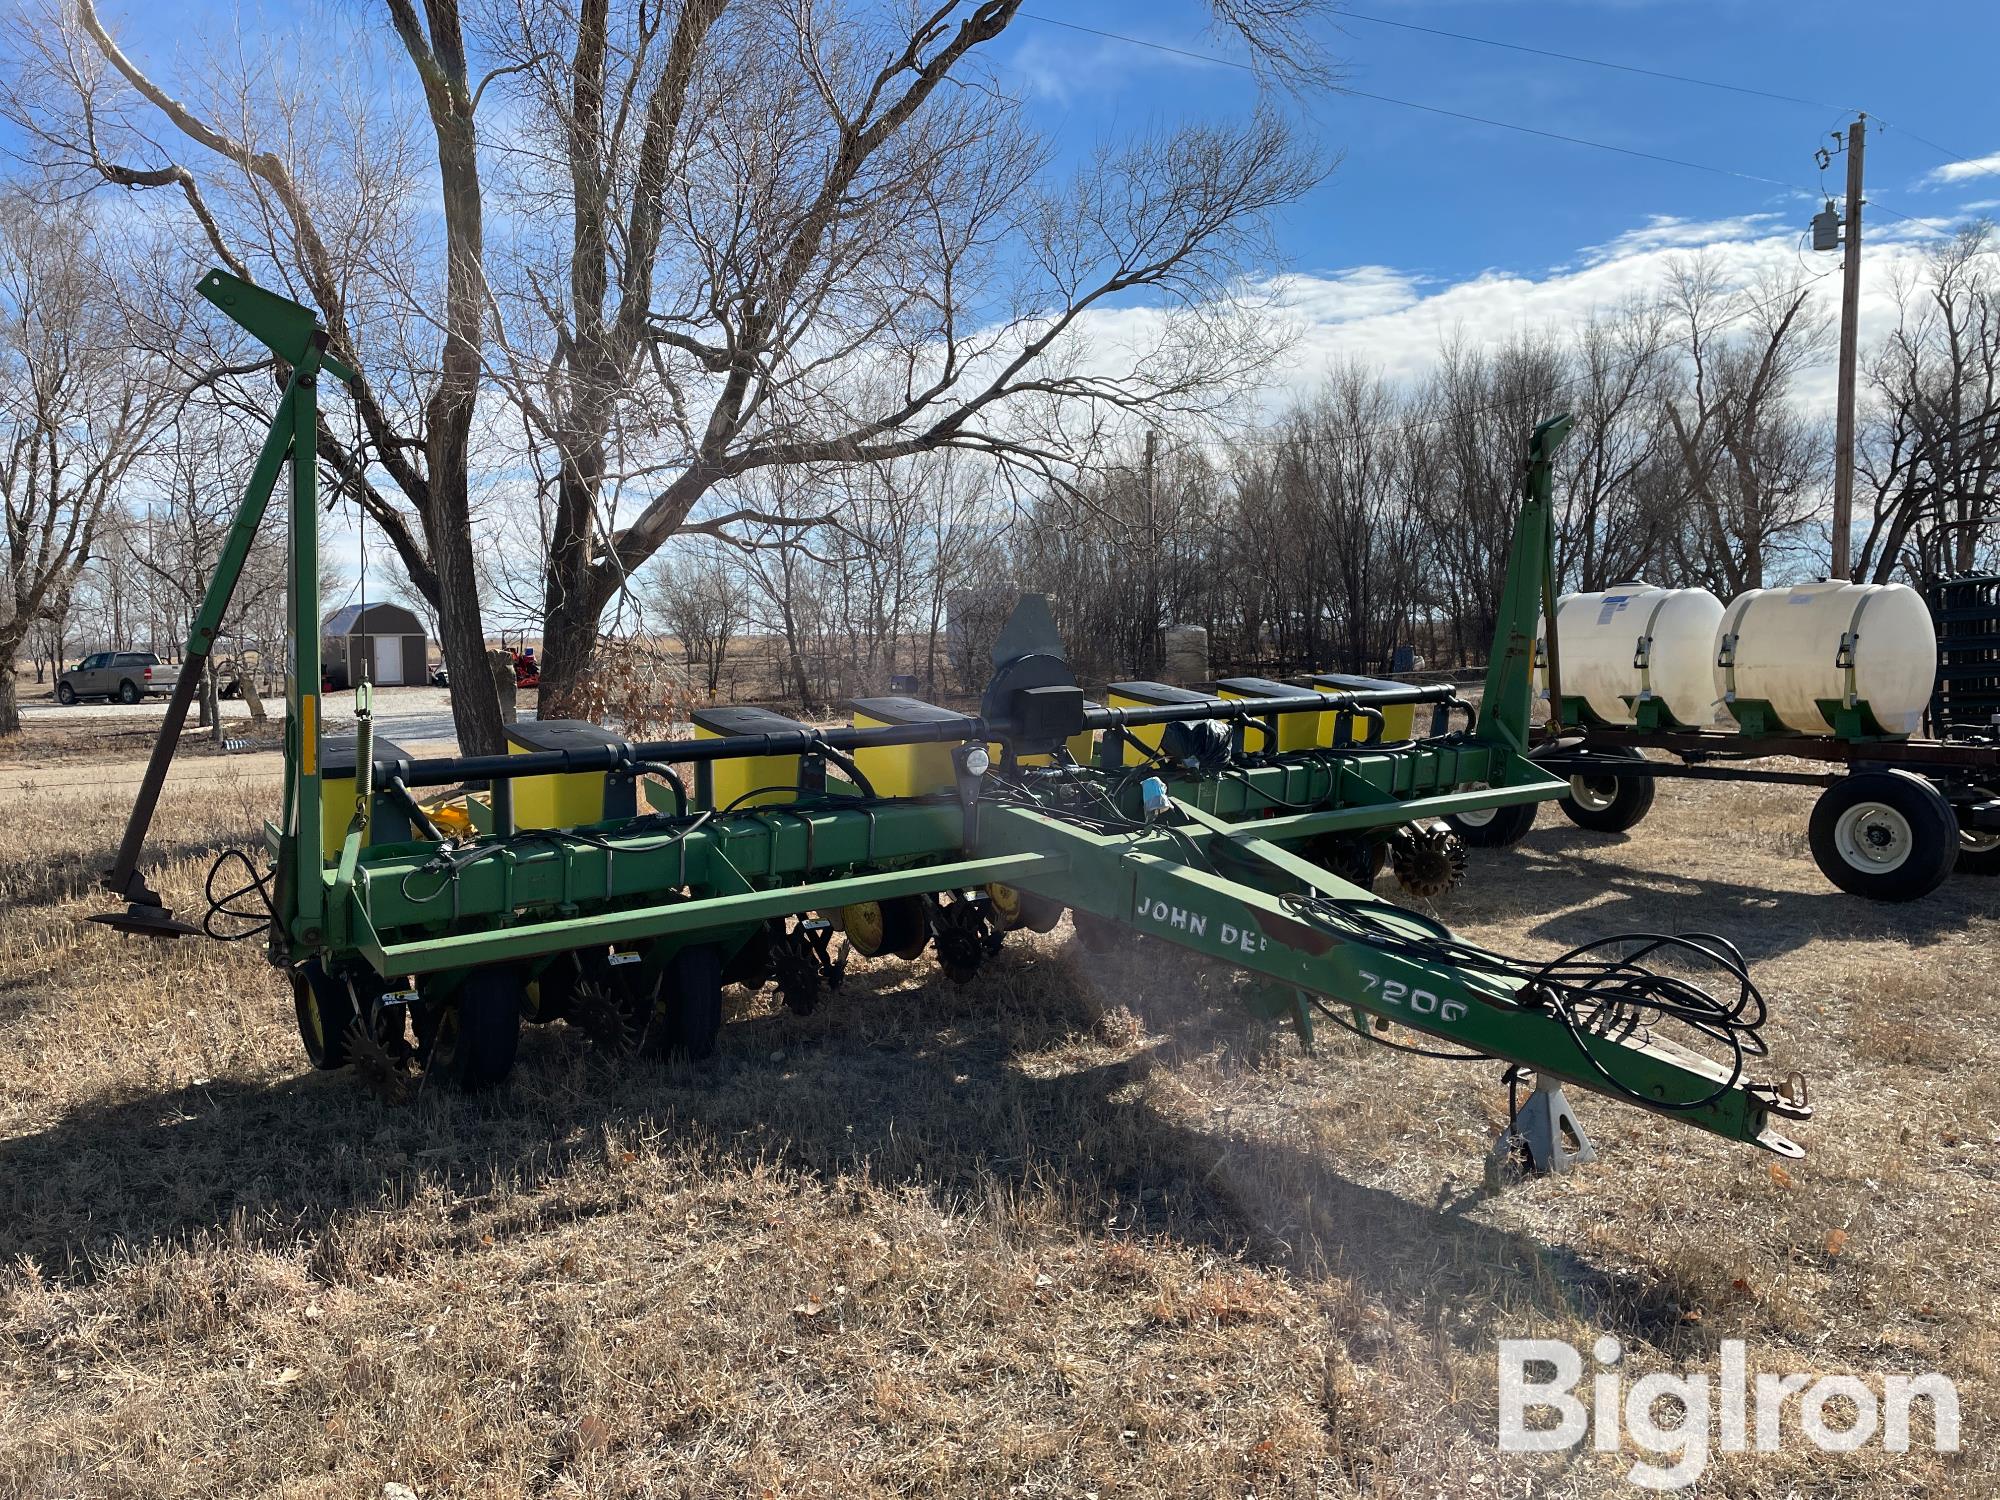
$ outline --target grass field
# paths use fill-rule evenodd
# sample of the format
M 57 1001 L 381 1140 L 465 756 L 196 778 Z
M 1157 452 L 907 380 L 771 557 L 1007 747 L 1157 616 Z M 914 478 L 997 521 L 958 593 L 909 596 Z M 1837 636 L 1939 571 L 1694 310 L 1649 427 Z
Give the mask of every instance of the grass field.
M 1085 953 L 1066 931 L 1013 944 L 970 985 L 952 986 L 930 964 L 864 966 L 810 1019 L 734 990 L 719 1058 L 700 1068 L 610 1064 L 564 1027 L 528 1033 L 512 1086 L 496 1097 L 381 1104 L 343 1076 L 306 1073 L 282 984 L 252 945 L 151 945 L 84 924 L 128 794 L 70 784 L 0 801 L 0 1496 L 438 1496 L 1589 1496 L 1627 1494 L 1633 1452 L 1511 1456 L 1496 1452 L 1495 1343 L 1502 1337 L 1619 1338 L 1627 1373 L 1712 1367 L 1720 1340 L 1746 1340 L 1752 1372 L 1946 1372 L 1959 1385 L 1964 1451 L 1934 1455 L 1922 1417 L 1912 1453 L 1716 1455 L 1697 1494 L 1986 1497 L 2000 1491 L 1993 1410 L 2000 1364 L 2000 884 L 1960 878 L 1913 908 L 1871 907 L 1826 887 L 1805 850 L 1806 791 L 1665 784 L 1654 817 L 1626 840 L 1581 834 L 1552 812 L 1517 850 L 1474 854 L 1469 882 L 1434 908 L 1472 938 L 1538 954 L 1621 929 L 1715 929 L 1741 942 L 1773 1004 L 1773 1067 L 1805 1070 L 1818 1108 L 1800 1164 L 1732 1146 L 1588 1094 L 1575 1099 L 1602 1158 L 1576 1175 L 1484 1195 L 1480 1161 L 1505 1106 L 1496 1070 L 1398 1057 L 1345 1037 L 1303 1057 L 1288 1036 L 1242 1018 L 1225 980 L 1152 948 L 1115 962 Z M 271 784 L 216 775 L 169 802 L 157 836 L 168 898 L 193 906 L 209 848 L 253 837 Z

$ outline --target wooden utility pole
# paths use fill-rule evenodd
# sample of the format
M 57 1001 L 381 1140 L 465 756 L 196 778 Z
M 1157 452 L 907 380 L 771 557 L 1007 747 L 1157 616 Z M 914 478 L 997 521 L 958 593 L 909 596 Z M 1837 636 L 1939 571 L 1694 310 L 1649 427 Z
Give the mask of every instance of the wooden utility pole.
M 1163 660 L 1164 648 L 1161 632 L 1166 622 L 1160 619 L 1159 596 L 1159 538 L 1157 525 L 1155 487 L 1157 429 L 1149 426 L 1145 432 L 1142 476 L 1146 557 L 1146 595 L 1145 604 L 1147 627 L 1152 634 L 1151 646 L 1156 657 Z
M 1843 254 L 1843 280 L 1839 342 L 1833 523 L 1830 577 L 1848 579 L 1852 506 L 1855 395 L 1862 232 L 1863 160 L 1866 115 L 1862 112 L 1850 126 L 1846 136 L 1847 176 Z

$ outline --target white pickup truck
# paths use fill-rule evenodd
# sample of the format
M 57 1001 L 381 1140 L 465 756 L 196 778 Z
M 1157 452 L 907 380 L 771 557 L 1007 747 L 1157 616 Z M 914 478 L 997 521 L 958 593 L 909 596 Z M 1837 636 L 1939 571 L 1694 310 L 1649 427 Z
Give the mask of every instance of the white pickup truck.
M 60 673 L 55 686 L 55 698 L 65 706 L 84 698 L 101 697 L 134 704 L 146 696 L 168 694 L 175 688 L 180 668 L 176 665 L 163 663 L 154 652 L 104 652 L 87 656 L 75 667 Z

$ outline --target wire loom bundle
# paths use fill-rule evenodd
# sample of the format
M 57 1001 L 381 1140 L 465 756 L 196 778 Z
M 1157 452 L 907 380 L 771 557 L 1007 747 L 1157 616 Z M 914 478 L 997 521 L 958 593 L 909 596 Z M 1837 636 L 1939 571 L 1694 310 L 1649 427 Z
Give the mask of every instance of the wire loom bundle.
M 1415 964 L 1448 968 L 1521 985 L 1519 997 L 1511 1001 L 1467 989 L 1471 999 L 1501 1010 L 1550 1012 L 1564 1025 L 1590 1069 L 1616 1094 L 1658 1111 L 1688 1112 L 1704 1109 L 1736 1087 L 1748 1058 L 1768 1055 L 1761 1033 L 1768 1009 L 1740 951 L 1726 939 L 1712 934 L 1661 934 L 1641 932 L 1611 935 L 1572 949 L 1546 963 L 1509 956 L 1458 939 L 1432 918 L 1388 903 L 1295 893 L 1280 898 L 1293 915 L 1334 935 Z M 1589 1050 L 1584 1037 L 1646 1037 L 1677 1028 L 1726 1050 L 1729 1076 L 1699 1098 L 1662 1100 L 1634 1090 L 1609 1073 Z M 1724 999 L 1692 979 L 1650 967 L 1646 961 L 1666 957 L 1719 976 L 1735 993 Z M 1437 1052 L 1405 1047 L 1435 1057 L 1480 1061 L 1486 1054 Z M 1356 1030 L 1337 1014 L 1328 1010 L 1333 1019 Z

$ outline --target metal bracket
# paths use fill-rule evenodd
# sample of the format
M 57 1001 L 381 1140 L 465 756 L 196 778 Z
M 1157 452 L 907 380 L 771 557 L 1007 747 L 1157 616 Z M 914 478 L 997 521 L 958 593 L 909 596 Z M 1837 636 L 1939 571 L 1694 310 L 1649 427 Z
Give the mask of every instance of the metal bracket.
M 1486 1170 L 1489 1186 L 1497 1188 L 1519 1180 L 1527 1171 L 1537 1175 L 1560 1175 L 1597 1159 L 1593 1144 L 1571 1108 L 1559 1082 L 1545 1074 L 1535 1074 L 1535 1086 L 1525 1101 L 1516 1104 L 1516 1091 L 1524 1070 L 1510 1067 L 1506 1076 L 1510 1089 L 1510 1119 L 1489 1153 Z

